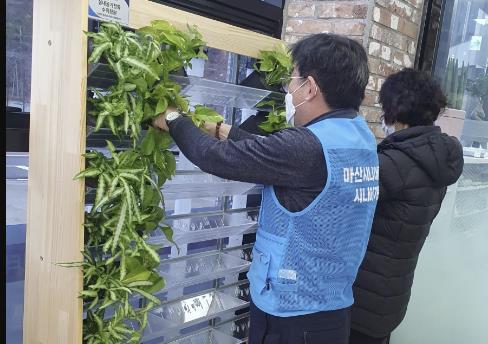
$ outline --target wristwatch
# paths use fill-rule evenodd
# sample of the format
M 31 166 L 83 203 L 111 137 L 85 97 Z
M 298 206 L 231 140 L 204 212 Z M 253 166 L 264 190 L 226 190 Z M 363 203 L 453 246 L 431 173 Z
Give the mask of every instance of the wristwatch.
M 182 114 L 176 111 L 175 111 L 168 113 L 166 116 L 166 122 L 168 126 L 172 121 L 173 121 L 182 116 Z

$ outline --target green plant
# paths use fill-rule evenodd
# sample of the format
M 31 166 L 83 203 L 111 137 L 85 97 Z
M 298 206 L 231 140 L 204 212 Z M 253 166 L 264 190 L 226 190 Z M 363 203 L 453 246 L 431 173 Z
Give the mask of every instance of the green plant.
M 161 301 L 153 295 L 164 287 L 164 281 L 156 269 L 160 263 L 157 246 L 150 245 L 146 242 L 151 232 L 159 229 L 164 233 L 168 241 L 174 244 L 172 228 L 161 224 L 165 218 L 164 199 L 160 190 L 165 181 L 174 175 L 176 167 L 175 157 L 168 149 L 172 141 L 168 133 L 160 132 L 150 127 L 141 142 L 142 123 L 153 119 L 170 105 L 188 113 L 195 124 L 201 127 L 205 121 L 216 122 L 224 119 L 209 107 L 197 106 L 194 111 L 189 111 L 189 103 L 180 93 L 180 86 L 168 79 L 171 72 L 189 64 L 193 57 L 205 57 L 202 49 L 204 43 L 195 27 L 188 27 L 188 33 L 181 32 L 165 21 L 153 21 L 151 26 L 140 29 L 135 33 L 124 31 L 118 24 L 104 23 L 98 33 L 85 33 L 92 39 L 94 48 L 89 58 L 89 63 L 95 63 L 104 58 L 117 76 L 117 84 L 103 92 L 94 88 L 93 108 L 88 114 L 97 119 L 95 131 L 107 125 L 115 136 L 120 136 L 123 132 L 132 138 L 132 148 L 118 152 L 112 142 L 107 141 L 110 158 L 99 152 L 86 152 L 87 168 L 76 175 L 74 179 L 95 178 L 97 182 L 95 200 L 90 211 L 85 213 L 85 247 L 82 262 L 60 264 L 69 267 L 81 267 L 83 272 L 83 290 L 80 294 L 87 314 L 83 324 L 83 342 L 90 344 L 140 343 L 147 321 L 147 313 Z M 130 302 L 135 295 L 145 304 L 139 308 Z M 105 311 L 110 307 L 113 311 L 113 316 L 108 316 Z
M 203 51 L 203 42 L 199 33 L 194 27 L 188 27 L 189 34 L 179 31 L 167 22 L 158 20 L 152 22 L 151 26 L 141 28 L 136 33 L 124 31 L 118 24 L 106 23 L 102 25 L 100 32 L 86 34 L 93 39 L 94 49 L 88 61 L 96 64 L 102 56 L 107 60 L 110 67 L 117 75 L 118 83 L 103 93 L 96 89 L 92 90 L 97 96 L 89 100 L 93 105 L 93 110 L 88 113 L 97 119 L 95 131 L 99 130 L 103 125 L 107 125 L 115 136 L 119 136 L 123 133 L 129 134 L 135 144 L 141 132 L 141 123 L 146 122 L 166 110 L 169 104 L 189 114 L 195 123 L 201 123 L 198 119 L 199 113 L 189 111 L 188 101 L 180 95 L 181 87 L 169 79 L 169 74 L 185 66 L 190 66 L 190 60 L 195 57 L 207 58 Z M 217 120 L 218 113 L 213 112 L 213 120 Z
M 463 103 L 464 90 L 466 89 L 467 76 L 468 66 L 465 67 L 463 61 L 462 67 L 459 67 L 457 59 L 453 58 L 449 58 L 442 86 L 447 98 L 448 102 L 448 106 L 455 109 L 462 109 Z
M 258 60 L 254 66 L 255 70 L 259 72 L 263 72 L 265 75 L 265 81 L 268 86 L 280 85 L 284 82 L 288 82 L 293 70 L 293 65 L 290 52 L 284 44 L 280 44 L 275 51 L 260 51 L 258 58 Z
M 278 131 L 285 128 L 290 127 L 286 122 L 286 114 L 285 110 L 283 106 L 276 106 L 276 101 L 268 101 L 258 104 L 258 107 L 271 106 L 272 109 L 267 116 L 267 120 L 259 124 L 259 128 L 264 131 L 269 133 Z
M 488 99 L 488 68 L 486 68 L 483 74 L 479 75 L 478 77 L 473 80 L 468 80 L 467 87 L 468 92 L 472 95 L 478 99 L 478 105 L 473 114 L 475 118 L 480 119 L 486 119 L 486 114 L 484 111 L 485 106 Z
M 261 51 L 258 57 L 258 61 L 254 66 L 255 70 L 265 74 L 265 83 L 269 86 L 281 85 L 290 81 L 291 74 L 293 70 L 293 65 L 290 52 L 284 44 L 280 44 L 276 50 L 272 51 Z M 290 126 L 286 122 L 286 118 L 284 108 L 284 103 L 279 104 L 275 101 L 260 102 L 257 107 L 269 106 L 273 107 L 267 116 L 267 119 L 259 125 L 260 129 L 268 133 L 275 132 Z

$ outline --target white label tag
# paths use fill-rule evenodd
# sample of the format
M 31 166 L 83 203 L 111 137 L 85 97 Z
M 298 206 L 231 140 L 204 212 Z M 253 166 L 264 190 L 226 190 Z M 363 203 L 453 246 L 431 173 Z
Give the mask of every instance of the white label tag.
M 184 321 L 187 322 L 203 317 L 207 315 L 209 311 L 214 298 L 214 293 L 209 293 L 203 295 L 181 301 L 181 307 L 183 311 L 184 315 Z
M 296 276 L 296 271 L 294 270 L 284 269 L 280 269 L 278 272 L 278 277 L 284 279 L 296 281 L 297 277 Z
M 129 26 L 129 0 L 89 0 L 88 16 L 93 19 L 100 20 L 115 22 L 119 23 L 123 26 Z

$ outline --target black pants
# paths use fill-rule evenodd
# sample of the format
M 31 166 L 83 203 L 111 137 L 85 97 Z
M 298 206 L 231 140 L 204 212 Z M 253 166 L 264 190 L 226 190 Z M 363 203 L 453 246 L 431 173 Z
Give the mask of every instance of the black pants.
M 379 338 L 371 337 L 359 332 L 352 329 L 350 335 L 350 337 L 349 344 L 389 344 L 390 336 L 389 334 L 387 337 Z
M 349 308 L 339 310 L 315 313 L 307 315 L 290 317 L 278 317 L 270 315 L 262 311 L 251 302 L 250 309 L 250 321 L 249 344 L 348 344 L 349 340 L 350 323 L 351 317 Z

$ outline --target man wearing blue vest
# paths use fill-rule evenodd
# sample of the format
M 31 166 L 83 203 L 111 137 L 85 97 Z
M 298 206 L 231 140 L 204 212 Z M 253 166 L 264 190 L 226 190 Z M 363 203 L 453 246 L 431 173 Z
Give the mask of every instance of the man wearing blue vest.
M 295 68 L 286 90 L 287 121 L 294 126 L 265 137 L 256 136 L 227 125 L 206 125 L 209 136 L 194 126 L 190 119 L 170 108 L 153 122 L 154 126 L 169 131 L 182 153 L 203 171 L 228 179 L 264 185 L 259 225 L 253 250 L 253 261 L 248 275 L 251 292 L 251 320 L 249 344 L 348 344 L 350 324 L 350 308 L 353 303 L 352 286 L 367 245 L 378 195 L 378 163 L 375 138 L 358 111 L 364 96 L 369 74 L 366 53 L 360 44 L 345 37 L 328 34 L 318 34 L 306 38 L 294 45 L 292 55 Z

